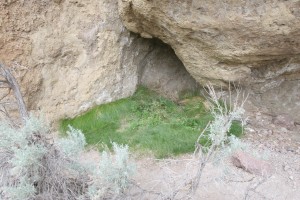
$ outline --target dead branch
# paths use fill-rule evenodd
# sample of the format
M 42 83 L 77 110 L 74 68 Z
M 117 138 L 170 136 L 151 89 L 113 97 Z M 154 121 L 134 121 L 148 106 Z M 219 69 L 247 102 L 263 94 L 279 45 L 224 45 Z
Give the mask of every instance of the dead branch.
M 18 107 L 22 122 L 25 123 L 29 116 L 24 100 L 20 90 L 20 88 L 15 78 L 7 67 L 0 63 L 0 71 L 1 69 L 0 76 L 1 76 L 5 79 L 0 81 L 3 83 L 6 83 L 11 90 L 13 90 L 15 99 L 16 99 Z
M 250 183 L 245 192 L 244 199 L 245 200 L 249 199 L 251 195 L 250 196 L 250 192 L 257 194 L 263 198 L 264 199 L 268 199 L 265 196 L 256 191 L 257 188 L 267 181 L 267 178 L 264 178 L 260 179 L 256 181 Z

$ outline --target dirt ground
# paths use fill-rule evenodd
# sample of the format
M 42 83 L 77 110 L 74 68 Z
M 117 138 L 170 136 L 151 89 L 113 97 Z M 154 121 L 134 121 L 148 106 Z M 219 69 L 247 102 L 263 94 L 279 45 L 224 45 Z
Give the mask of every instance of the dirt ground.
M 183 190 L 176 195 L 174 199 L 185 199 L 228 200 L 241 199 L 258 200 L 262 199 L 271 200 L 300 200 L 300 129 L 296 125 L 290 131 L 282 124 L 274 123 L 274 117 L 258 112 L 256 112 L 249 115 L 249 122 L 246 128 L 245 136 L 242 140 L 249 145 L 260 155 L 266 155 L 266 161 L 271 164 L 273 170 L 271 176 L 265 177 L 254 175 L 234 166 L 229 158 L 224 165 L 216 165 L 210 162 L 205 168 L 198 188 L 194 195 L 189 195 Z M 149 156 L 137 156 L 135 160 L 137 168 L 137 172 L 134 178 L 135 185 L 133 189 L 129 190 L 130 196 L 122 199 L 142 199 L 140 200 L 164 199 L 178 188 L 185 188 L 180 185 L 193 176 L 197 168 L 195 162 L 193 155 L 183 155 L 183 156 L 170 159 L 159 160 Z
M 232 173 L 224 173 L 224 166 L 216 166 L 210 163 L 205 169 L 197 192 L 191 199 L 223 200 L 242 199 L 259 199 L 294 200 L 300 199 L 300 155 L 292 152 L 284 152 L 268 151 L 268 160 L 274 168 L 274 172 L 270 177 L 264 178 L 246 172 L 234 166 L 229 162 L 226 169 Z M 186 155 L 179 158 L 159 161 L 151 158 L 146 158 L 139 160 L 137 164 L 138 168 L 138 173 L 135 179 L 140 186 L 155 191 L 165 193 L 171 192 L 177 186 L 179 182 L 183 182 L 184 178 L 189 177 L 189 175 L 185 176 L 187 173 L 192 174 L 193 168 L 187 165 L 187 163 L 191 162 L 192 156 L 190 155 Z M 149 196 L 145 195 L 137 199 L 161 199 L 156 196 Z M 260 147 L 260 145 L 253 144 L 260 152 L 268 150 L 268 149 Z M 176 199 L 189 199 L 189 197 L 178 196 Z

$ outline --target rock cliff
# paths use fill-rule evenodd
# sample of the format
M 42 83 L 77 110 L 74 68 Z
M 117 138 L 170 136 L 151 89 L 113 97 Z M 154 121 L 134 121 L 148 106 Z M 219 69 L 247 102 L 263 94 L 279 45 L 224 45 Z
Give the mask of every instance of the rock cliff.
M 135 90 L 141 76 L 146 77 L 152 76 L 151 81 L 155 83 L 156 89 L 168 91 L 162 87 L 158 87 L 155 74 L 139 74 L 147 69 L 146 65 L 152 60 L 157 51 L 165 51 L 166 47 L 160 47 L 149 41 L 129 32 L 123 25 L 119 18 L 117 1 L 103 0 L 87 0 L 83 1 L 69 0 L 62 1 L 58 0 L 28 0 L 24 1 L 14 0 L 0 1 L 0 60 L 16 70 L 26 102 L 30 110 L 41 111 L 52 121 L 63 117 L 70 117 L 79 114 L 93 106 L 130 96 Z M 181 71 L 189 76 L 182 65 L 173 52 L 171 52 L 175 57 L 175 61 L 171 58 L 167 61 L 156 61 L 162 65 L 166 65 L 166 69 L 174 67 L 167 63 L 172 63 L 176 66 L 182 66 Z M 159 69 L 156 73 L 160 73 Z
M 171 46 L 190 74 L 203 86 L 209 82 L 218 86 L 226 87 L 230 81 L 243 85 L 252 95 L 252 100 L 258 105 L 263 105 L 276 114 L 282 112 L 292 114 L 294 119 L 300 121 L 300 91 L 300 8 L 300 1 L 289 0 L 285 1 L 280 0 L 264 1 L 260 0 L 244 1 L 226 0 L 222 1 L 216 0 L 173 0 L 119 0 L 119 13 L 127 29 L 147 38 L 159 38 Z
M 1 24 L 0 45 L 1 46 L 0 59 L 8 65 L 15 65 L 18 73 L 22 73 L 20 79 L 23 92 L 28 105 L 31 110 L 39 110 L 52 120 L 64 117 L 70 117 L 80 113 L 95 105 L 131 95 L 135 90 L 138 81 L 137 74 L 137 67 L 134 63 L 135 54 L 143 53 L 137 43 L 137 37 L 132 37 L 122 24 L 118 17 L 117 3 L 106 0 L 99 1 L 91 0 L 82 1 L 68 0 L 64 1 L 42 0 L 28 0 L 24 1 L 0 1 Z
M 294 120 L 300 122 L 300 63 L 300 2 L 292 0 L 285 1 L 277 0 L 265 1 L 261 0 L 245 1 L 226 0 L 222 1 L 185 0 L 96 0 L 5 0 L 0 2 L 0 60 L 14 69 L 19 79 L 29 110 L 40 111 L 52 120 L 77 115 L 93 106 L 129 96 L 134 92 L 138 84 L 143 84 L 172 98 L 177 98 L 181 91 L 197 89 L 199 83 L 203 85 L 210 82 L 218 86 L 227 87 L 229 82 L 240 83 L 251 95 L 251 100 L 257 105 L 267 107 L 273 114 L 290 114 Z

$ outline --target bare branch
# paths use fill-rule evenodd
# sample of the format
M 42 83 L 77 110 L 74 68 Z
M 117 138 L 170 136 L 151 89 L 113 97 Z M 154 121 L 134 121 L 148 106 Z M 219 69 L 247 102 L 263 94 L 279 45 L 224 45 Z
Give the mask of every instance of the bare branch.
M 16 80 L 12 74 L 9 69 L 2 64 L 0 62 L 0 66 L 1 74 L 5 79 L 4 83 L 5 82 L 7 82 L 8 86 L 13 90 L 15 98 L 17 102 L 18 108 L 20 113 L 21 119 L 23 122 L 24 124 L 27 119 L 28 119 L 29 115 L 23 98 L 21 93 L 20 88 Z

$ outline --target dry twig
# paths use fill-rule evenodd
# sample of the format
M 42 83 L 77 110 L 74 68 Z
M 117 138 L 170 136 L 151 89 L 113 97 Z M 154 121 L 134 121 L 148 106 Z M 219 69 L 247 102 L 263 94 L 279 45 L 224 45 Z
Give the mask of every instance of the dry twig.
M 6 85 L 9 89 L 13 91 L 18 107 L 22 122 L 25 123 L 29 116 L 23 97 L 21 93 L 20 88 L 15 78 L 7 67 L 0 63 L 0 76 L 5 80 L 1 80 L 1 83 Z M 7 93 L 2 99 L 8 95 Z

